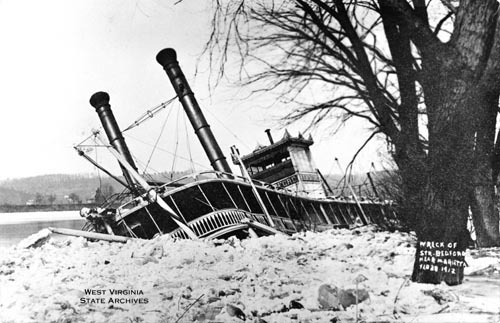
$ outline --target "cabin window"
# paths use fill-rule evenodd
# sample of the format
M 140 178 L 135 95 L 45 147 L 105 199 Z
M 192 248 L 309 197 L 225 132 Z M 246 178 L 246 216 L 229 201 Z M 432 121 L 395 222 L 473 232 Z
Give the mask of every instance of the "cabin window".
M 352 204 L 351 207 L 351 211 L 352 209 L 354 214 L 353 219 L 356 219 L 356 217 L 360 217 L 359 218 L 364 224 L 366 224 L 364 220 L 363 221 L 363 216 L 361 211 L 357 204 Z
M 239 185 L 239 187 L 245 200 L 248 205 L 250 209 L 250 212 L 261 214 L 263 214 L 263 212 L 253 192 L 251 187 L 244 185 Z
M 275 210 L 277 214 L 276 215 L 280 217 L 286 218 L 290 218 L 289 217 L 286 210 L 284 209 L 283 205 L 279 199 L 278 194 L 274 192 L 268 192 L 268 197 Z
M 308 216 L 311 222 L 316 223 L 321 223 L 320 219 L 319 219 L 317 214 L 311 202 L 305 201 L 303 201 L 303 204 L 305 208 L 307 216 Z
M 328 217 L 333 224 L 341 224 L 332 207 L 332 203 L 323 203 L 322 205 L 325 212 Z
M 342 204 L 340 204 L 336 202 L 331 204 L 330 205 L 334 212 L 340 220 L 340 223 L 345 225 L 350 223 L 347 219 L 347 217 L 345 213 L 342 209 Z
M 300 199 L 298 200 L 299 210 L 300 214 L 301 214 L 304 221 L 308 221 L 311 222 L 312 220 L 311 216 L 310 216 L 308 211 L 305 207 L 305 206 L 304 202 Z
M 273 163 L 267 165 L 266 164 L 265 169 L 268 169 L 273 167 L 276 165 Z
M 233 183 L 224 183 L 225 186 L 230 195 L 237 206 L 238 209 L 241 209 L 246 211 L 250 211 L 248 206 L 243 197 L 242 194 L 239 189 L 237 184 Z
M 198 185 L 196 185 L 174 193 L 172 197 L 179 209 L 182 213 L 188 222 L 202 215 L 207 214 L 212 212 L 213 210 L 210 204 L 202 193 Z
M 177 226 L 175 223 L 165 210 L 155 203 L 153 203 L 144 208 L 136 214 L 130 215 L 130 217 L 126 217 L 127 221 L 126 222 L 132 230 L 138 237 L 143 238 L 150 237 L 157 233 L 158 233 L 158 229 L 151 219 L 150 215 L 154 217 L 156 224 L 163 230 Z M 169 198 L 164 198 L 167 205 L 177 212 L 176 208 Z M 147 219 L 144 221 L 138 220 L 142 218 Z
M 173 199 L 172 195 L 170 195 L 168 199 L 165 199 L 165 202 L 177 213 L 178 213 L 183 220 L 184 222 L 188 222 L 187 221 L 183 214 Z
M 250 166 L 247 170 L 249 174 L 249 175 L 253 175 L 263 171 L 264 169 L 264 167 L 258 166 Z
M 281 163 L 284 163 L 292 159 L 291 158 L 288 154 L 287 156 L 281 159 Z
M 316 202 L 317 203 L 311 202 L 311 204 L 318 218 L 320 223 L 324 224 L 328 224 L 328 220 L 325 218 L 325 214 L 322 212 L 321 208 L 321 204 Z
M 234 204 L 232 203 L 231 199 L 227 193 L 221 182 L 209 182 L 200 185 L 207 198 L 212 206 L 217 210 L 232 208 L 234 208 Z
M 352 209 L 352 205 L 347 203 L 341 203 L 340 202 L 339 207 L 343 213 L 345 219 L 348 224 L 353 224 L 355 219 L 355 214 L 353 214 Z
M 273 206 L 270 202 L 266 191 L 261 189 L 258 189 L 259 194 L 261 199 L 270 215 L 274 215 L 277 216 L 276 212 Z
M 229 192 L 229 191 L 226 186 L 228 186 L 223 183 L 222 181 L 221 183 L 226 193 L 230 198 L 233 206 L 237 209 L 238 207 L 234 199 Z
M 373 214 L 380 214 L 380 211 L 377 212 L 376 209 L 378 206 L 374 204 L 362 204 L 361 206 L 368 221 L 369 221 L 374 218 L 372 215 Z M 362 220 L 364 224 L 367 224 L 362 214 L 360 214 Z
M 267 211 L 271 215 L 276 215 L 273 207 L 269 201 L 269 200 L 267 197 L 266 191 L 263 190 L 259 188 L 256 190 L 259 192 L 260 198 L 266 207 Z
M 304 211 L 300 209 L 300 205 L 298 199 L 283 195 L 282 194 L 282 199 L 285 209 L 288 213 L 292 219 L 300 221 L 304 220 L 303 219 L 302 214 L 304 214 Z
M 361 216 L 360 215 L 360 213 L 359 209 L 356 204 L 350 204 L 345 206 L 348 208 L 348 212 L 350 213 L 351 217 L 352 220 L 355 221 L 357 217 Z
M 247 170 L 250 175 L 254 175 L 264 171 L 268 169 L 270 169 L 283 163 L 290 161 L 291 159 L 290 155 L 288 151 L 284 151 L 284 152 L 278 154 L 266 160 L 256 162 L 256 164 L 249 165 L 247 169 Z

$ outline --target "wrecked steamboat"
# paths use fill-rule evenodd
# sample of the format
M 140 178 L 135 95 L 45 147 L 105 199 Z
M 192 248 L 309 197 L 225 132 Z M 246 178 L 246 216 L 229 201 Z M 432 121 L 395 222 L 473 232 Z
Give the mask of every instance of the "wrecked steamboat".
M 149 239 L 159 235 L 168 234 L 177 238 L 225 238 L 233 235 L 238 237 L 257 236 L 285 233 L 290 234 L 305 230 L 322 230 L 335 227 L 347 227 L 355 223 L 382 223 L 391 217 L 392 211 L 387 204 L 362 201 L 345 201 L 327 197 L 326 190 L 321 174 L 314 166 L 309 149 L 313 142 L 312 138 L 294 137 L 285 131 L 283 138 L 275 142 L 268 131 L 270 144 L 242 157 L 235 147 L 231 148 L 232 161 L 241 169 L 241 176 L 233 173 L 212 132 L 178 63 L 175 50 L 169 48 L 160 51 L 156 58 L 165 71 L 190 122 L 214 170 L 190 175 L 167 183 L 149 182 L 139 173 L 111 110 L 109 94 L 102 92 L 95 93 L 90 100 L 100 119 L 107 136 L 107 142 L 96 133 L 95 135 L 117 160 L 123 172 L 123 178 L 113 177 L 127 187 L 132 197 L 120 206 L 81 210 L 81 215 L 88 219 L 84 229 L 100 237 L 113 235 L 116 239 L 139 238 Z M 80 147 L 75 147 L 82 156 L 92 161 Z

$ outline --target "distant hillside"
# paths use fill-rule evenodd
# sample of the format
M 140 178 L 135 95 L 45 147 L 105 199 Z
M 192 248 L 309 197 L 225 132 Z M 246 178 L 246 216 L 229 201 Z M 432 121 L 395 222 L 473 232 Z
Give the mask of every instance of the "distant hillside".
M 0 204 L 24 204 L 31 200 L 35 200 L 38 194 L 39 198 L 46 200 L 49 195 L 55 195 L 54 203 L 61 203 L 65 201 L 65 197 L 74 194 L 84 201 L 94 196 L 96 190 L 100 184 L 99 177 L 90 175 L 78 175 L 56 174 L 6 180 L 0 182 L 0 189 L 3 194 L 0 194 Z M 101 183 L 111 185 L 115 191 L 121 191 L 120 184 L 115 184 L 113 180 L 107 177 L 103 177 Z
M 25 204 L 27 200 L 33 199 L 35 195 L 20 191 L 14 189 L 6 188 L 0 186 L 0 204 L 12 204 L 16 205 L 21 204 Z
M 80 200 L 84 202 L 95 197 L 96 190 L 100 187 L 111 186 L 113 192 L 117 193 L 123 191 L 123 186 L 111 178 L 102 175 L 100 179 L 97 175 L 89 174 L 52 174 L 30 177 L 4 180 L 0 182 L 0 204 L 25 204 L 31 200 L 37 204 L 47 204 L 49 196 L 53 195 L 55 199 L 52 203 L 68 203 L 67 197 L 76 195 Z M 160 180 L 168 181 L 172 178 L 177 178 L 186 174 L 186 172 L 175 172 L 173 176 L 169 173 L 156 174 L 154 177 Z M 36 201 L 37 197 L 41 201 Z

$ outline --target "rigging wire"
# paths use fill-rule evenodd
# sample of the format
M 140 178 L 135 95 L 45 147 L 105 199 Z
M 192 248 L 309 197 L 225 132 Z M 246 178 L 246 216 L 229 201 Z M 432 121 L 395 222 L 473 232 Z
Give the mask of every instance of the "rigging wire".
M 191 148 L 190 144 L 188 128 L 187 127 L 186 116 L 187 115 L 183 114 L 184 128 L 186 136 L 186 145 L 188 150 L 190 166 L 190 171 L 193 173 L 197 172 L 196 171 L 194 163 L 192 156 Z
M 135 155 L 131 153 L 133 159 L 136 164 L 137 165 L 142 168 L 144 168 L 146 164 L 136 157 Z M 143 178 L 150 181 L 154 181 L 154 179 L 151 173 L 144 172 L 141 174 Z M 149 167 L 153 172 L 157 172 L 156 170 L 150 167 Z
M 84 151 L 77 147 L 74 148 L 78 151 L 78 154 L 84 158 L 97 168 L 107 174 L 109 177 L 113 179 L 119 183 L 123 186 L 127 188 L 129 187 L 128 185 L 121 180 L 116 176 L 112 174 L 107 170 L 103 167 L 101 166 L 95 161 L 86 154 L 85 153 Z
M 154 153 L 156 150 L 158 144 L 164 131 L 166 125 L 172 110 L 173 109 L 170 109 L 165 119 L 159 134 L 154 145 L 148 160 L 144 169 L 144 172 L 145 174 L 150 163 Z
M 95 131 L 92 131 L 92 133 L 78 144 L 74 145 L 77 147 L 82 147 L 87 145 L 83 145 L 84 143 L 90 139 L 95 136 Z
M 80 149 L 86 147 L 94 148 L 96 155 L 96 160 L 94 161 L 85 157 L 99 170 L 101 170 L 106 173 L 112 178 L 124 186 L 129 187 L 120 180 L 108 171 L 102 166 L 98 165 L 97 158 L 97 148 L 107 148 L 110 146 L 97 143 L 96 138 L 96 132 L 99 133 L 100 131 L 93 130 L 92 135 L 88 137 L 78 145 L 74 147 Z M 143 163 L 131 153 L 131 156 L 135 163 L 141 166 L 146 165 Z M 100 184 L 99 187 L 102 191 L 102 182 L 101 175 L 98 171 L 99 180 Z M 87 141 L 92 138 L 94 139 L 94 144 L 83 144 Z M 148 177 L 148 179 L 153 180 L 151 176 L 144 170 L 143 175 Z M 154 168 L 153 171 L 157 171 Z M 147 168 L 147 165 L 144 167 Z
M 146 179 L 150 181 L 154 181 L 154 177 L 153 177 L 152 173 L 148 173 L 144 172 L 143 174 L 142 172 L 142 176 Z M 141 161 L 137 159 L 135 159 L 137 164 L 141 166 L 142 166 L 146 165 Z M 150 167 L 149 167 L 153 172 L 154 173 L 160 173 L 159 171 Z
M 156 114 L 165 108 L 173 102 L 178 97 L 176 96 L 164 102 L 153 108 L 148 110 L 130 125 L 123 130 L 122 133 L 123 133 L 133 128 L 138 126 L 149 119 L 153 118 Z
M 181 109 L 177 109 L 176 124 L 175 136 L 176 140 L 175 142 L 174 157 L 172 163 L 171 171 L 170 180 L 173 180 L 173 176 L 175 168 L 179 142 L 179 133 L 178 135 L 179 129 L 179 110 Z
M 99 188 L 100 194 L 102 197 L 102 182 L 100 170 L 96 165 L 95 167 L 97 170 L 97 172 L 99 180 Z M 98 165 L 98 153 L 97 149 L 94 149 L 95 153 L 95 160 Z
M 103 167 L 99 165 L 98 166 L 97 160 L 95 166 L 100 169 L 106 173 L 112 178 L 131 191 L 133 191 L 133 187 L 127 184 L 129 183 L 126 184 L 117 177 L 119 176 L 114 175 Z M 96 148 L 101 147 L 107 148 L 111 146 L 108 144 L 109 145 L 98 144 L 97 141 L 98 140 L 97 136 L 99 133 L 99 131 L 93 131 L 93 138 L 95 145 Z M 97 149 L 95 149 L 96 151 L 96 158 L 97 156 Z
M 209 109 L 205 109 L 205 111 L 206 111 L 220 124 L 235 138 L 244 146 L 250 150 L 252 150 L 252 148 L 250 147 L 241 139 L 226 126 L 220 119 L 216 117 L 214 113 L 212 113 Z
M 74 146 L 78 153 L 92 164 L 97 171 L 97 175 L 99 180 L 99 184 L 98 188 L 102 195 L 103 191 L 103 182 L 102 178 L 101 171 L 105 173 L 112 178 L 125 187 L 129 186 L 126 184 L 117 177 L 104 168 L 105 167 L 100 166 L 98 160 L 99 160 L 98 149 L 96 148 L 102 147 L 106 147 L 106 145 L 98 144 L 95 142 L 96 134 L 103 130 L 102 127 L 98 130 L 93 129 L 91 134 L 78 144 Z M 95 160 L 94 160 L 84 152 L 86 151 L 90 151 L 88 148 L 95 151 Z M 93 144 L 86 143 L 91 139 L 95 140 Z
M 135 137 L 131 136 L 128 133 L 127 138 L 128 138 L 149 146 L 153 146 L 152 144 L 144 141 Z M 204 170 L 211 170 L 213 169 L 205 164 L 203 164 L 196 162 L 192 162 L 195 164 L 200 167 Z M 156 148 L 161 151 L 169 154 L 173 156 L 175 154 L 163 148 L 159 147 Z M 184 160 L 189 161 L 189 159 L 185 157 L 178 154 L 177 153 L 177 158 L 183 159 Z
M 101 144 L 96 144 L 98 143 L 94 140 L 97 132 L 98 133 L 104 132 L 104 127 L 100 126 L 96 129 L 97 128 L 93 128 L 89 131 L 92 132 L 84 139 L 79 143 L 74 145 L 74 147 L 82 148 L 86 148 L 88 147 L 92 148 L 99 147 L 106 147 Z M 92 141 L 91 145 L 87 142 L 91 140 L 93 140 Z

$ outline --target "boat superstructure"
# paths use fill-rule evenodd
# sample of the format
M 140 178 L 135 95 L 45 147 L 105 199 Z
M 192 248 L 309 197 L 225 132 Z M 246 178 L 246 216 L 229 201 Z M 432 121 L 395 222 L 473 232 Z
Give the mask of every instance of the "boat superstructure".
M 348 227 L 355 224 L 375 223 L 384 226 L 390 222 L 394 215 L 390 205 L 376 202 L 345 201 L 327 197 L 326 193 L 308 194 L 303 193 L 323 190 L 322 176 L 314 167 L 308 147 L 313 143 L 312 138 L 292 137 L 286 132 L 284 138 L 275 143 L 269 133 L 270 144 L 241 158 L 236 148 L 232 149 L 233 162 L 241 167 L 242 177 L 233 173 L 212 132 L 178 63 L 174 49 L 164 49 L 157 56 L 157 60 L 166 72 L 204 150 L 214 170 L 192 174 L 167 183 L 152 183 L 145 180 L 139 173 L 111 110 L 109 94 L 99 92 L 93 95 L 90 102 L 98 114 L 108 139 L 108 143 L 100 139 L 119 162 L 125 179 L 122 184 L 128 187 L 133 197 L 118 207 L 110 208 L 87 209 L 81 212 L 88 220 L 87 230 L 113 235 L 149 239 L 157 235 L 169 234 L 177 238 L 223 238 L 233 235 L 240 237 L 276 234 L 289 234 L 306 230 L 321 230 L 337 227 Z

